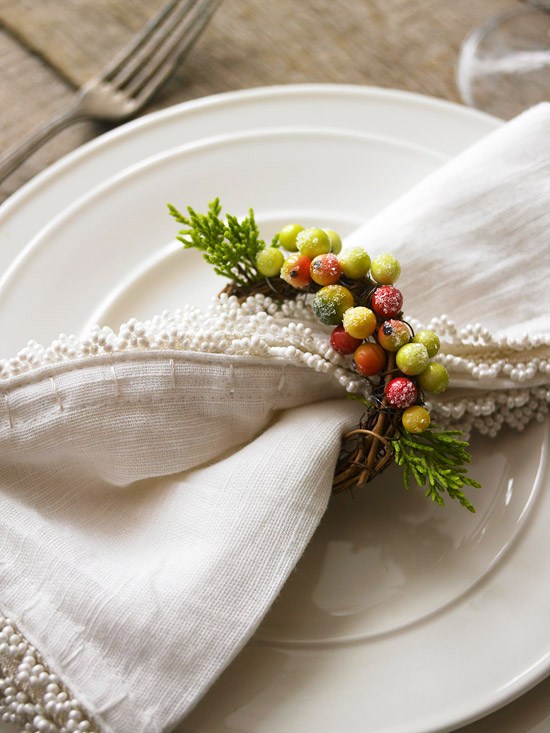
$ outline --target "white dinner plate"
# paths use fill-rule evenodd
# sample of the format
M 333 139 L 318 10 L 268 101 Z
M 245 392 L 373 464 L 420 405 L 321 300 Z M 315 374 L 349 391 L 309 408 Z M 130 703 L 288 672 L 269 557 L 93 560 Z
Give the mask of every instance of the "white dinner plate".
M 167 212 L 166 202 L 206 210 L 207 202 L 219 194 L 226 209 L 241 216 L 253 205 L 267 238 L 286 222 L 293 219 L 333 226 L 345 235 L 443 163 L 447 158 L 430 150 L 376 136 L 319 128 L 280 128 L 224 135 L 189 143 L 124 171 L 82 198 L 51 221 L 30 243 L 0 283 L 0 328 L 3 350 L 16 351 L 31 338 L 45 342 L 54 339 L 61 331 L 73 333 L 81 331 L 90 318 L 115 327 L 130 316 L 145 317 L 165 308 L 178 307 L 184 297 L 198 305 L 216 293 L 217 282 L 198 256 L 182 258 L 174 238 L 177 228 Z M 25 302 L 25 315 L 19 319 L 12 317 Z M 107 314 L 102 301 L 113 302 Z M 195 273 L 189 269 L 190 261 L 198 267 Z
M 249 733 L 324 731 L 394 733 L 448 730 L 497 708 L 540 680 L 548 670 L 548 599 L 545 593 L 547 530 L 550 508 L 545 470 L 547 440 L 545 427 L 538 425 L 521 435 L 505 434 L 496 441 L 475 440 L 473 471 L 485 486 L 474 499 L 479 511 L 474 517 L 453 504 L 443 511 L 415 492 L 405 493 L 395 472 L 361 493 L 356 501 L 345 495 L 334 501 L 301 562 L 257 634 L 186 721 L 183 730 L 210 733 L 233 730 Z M 47 340 L 58 330 L 80 331 L 89 319 L 99 318 L 114 325 L 132 315 L 145 316 L 190 300 L 200 303 L 220 287 L 200 259 L 170 243 L 176 227 L 165 214 L 165 202 L 202 208 L 217 194 L 228 210 L 241 214 L 252 204 L 266 237 L 289 218 L 333 227 L 345 234 L 443 162 L 440 152 L 349 130 L 299 129 L 251 131 L 183 145 L 119 174 L 76 202 L 45 227 L 29 246 L 0 288 L 0 313 L 9 317 L 3 327 L 11 344 L 29 334 Z
M 0 251 L 0 274 L 4 271 L 32 237 L 56 215 L 79 197 L 110 176 L 154 154 L 203 137 L 252 129 L 289 125 L 334 127 L 390 137 L 426 147 L 449 156 L 455 155 L 501 124 L 499 120 L 483 113 L 440 100 L 401 91 L 351 85 L 312 84 L 277 86 L 219 94 L 188 102 L 139 118 L 93 140 L 57 162 L 22 188 L 0 207 L 1 246 Z

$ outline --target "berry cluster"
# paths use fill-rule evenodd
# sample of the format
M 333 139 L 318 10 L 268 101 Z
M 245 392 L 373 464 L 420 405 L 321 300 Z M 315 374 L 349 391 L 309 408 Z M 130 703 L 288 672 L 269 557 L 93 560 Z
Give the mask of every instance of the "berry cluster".
M 415 334 L 402 317 L 403 295 L 394 285 L 400 274 L 400 264 L 391 254 L 382 254 L 372 260 L 363 248 L 355 248 L 343 253 L 341 239 L 336 232 L 313 227 L 307 229 L 291 223 L 280 231 L 275 240 L 276 246 L 267 247 L 259 252 L 256 261 L 258 272 L 268 278 L 280 276 L 286 283 L 299 290 L 316 289 L 313 305 L 314 313 L 322 323 L 335 326 L 330 337 L 333 350 L 343 355 L 353 355 L 354 370 L 366 378 L 378 377 L 378 383 L 383 386 L 383 404 L 399 413 L 404 429 L 410 433 L 422 433 L 430 426 L 430 415 L 423 405 L 422 392 L 441 393 L 446 389 L 449 379 L 446 367 L 429 360 L 439 351 L 440 343 L 435 331 L 424 330 Z M 286 259 L 280 247 L 289 253 Z

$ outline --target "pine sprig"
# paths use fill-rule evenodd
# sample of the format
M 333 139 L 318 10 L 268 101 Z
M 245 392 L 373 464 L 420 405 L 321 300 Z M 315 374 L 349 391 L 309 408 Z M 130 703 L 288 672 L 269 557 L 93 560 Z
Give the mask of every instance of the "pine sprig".
M 246 287 L 263 279 L 256 267 L 255 263 L 258 253 L 266 246 L 264 241 L 259 238 L 259 231 L 251 208 L 247 217 L 240 221 L 235 216 L 227 215 L 225 221 L 220 217 L 221 207 L 218 197 L 208 204 L 208 214 L 199 214 L 191 207 L 187 207 L 188 217 L 168 203 L 169 212 L 176 221 L 184 226 L 177 237 L 186 249 L 193 248 L 203 251 L 203 257 L 214 269 L 216 273 L 231 280 L 239 286 Z
M 456 430 L 438 431 L 432 428 L 420 434 L 402 433 L 392 443 L 395 463 L 402 467 L 405 487 L 409 490 L 412 477 L 420 488 L 427 484 L 426 496 L 442 507 L 445 503 L 442 494 L 447 494 L 451 499 L 455 499 L 470 512 L 475 512 L 475 508 L 461 490 L 465 485 L 480 489 L 480 484 L 467 475 L 466 464 L 471 463 L 471 456 L 468 450 L 468 443 L 457 439 L 461 432 Z

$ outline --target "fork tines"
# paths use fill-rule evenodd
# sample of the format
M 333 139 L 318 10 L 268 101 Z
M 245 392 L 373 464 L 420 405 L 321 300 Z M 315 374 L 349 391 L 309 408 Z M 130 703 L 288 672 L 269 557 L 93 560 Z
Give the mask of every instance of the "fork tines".
M 145 101 L 158 87 L 170 73 L 177 62 L 188 52 L 219 4 L 222 0 L 172 0 L 159 11 L 144 28 L 101 73 L 99 80 L 115 87 L 128 96 Z

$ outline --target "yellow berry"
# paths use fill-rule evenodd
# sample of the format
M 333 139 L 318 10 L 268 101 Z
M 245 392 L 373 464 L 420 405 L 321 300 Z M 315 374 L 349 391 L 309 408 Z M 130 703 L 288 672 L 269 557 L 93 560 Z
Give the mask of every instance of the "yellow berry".
M 402 413 L 402 422 L 403 426 L 408 432 L 418 434 L 426 431 L 430 424 L 430 414 L 424 407 L 416 405 L 408 408 Z
M 376 317 L 370 309 L 362 306 L 349 308 L 343 315 L 343 325 L 345 330 L 349 335 L 359 339 L 366 339 L 374 333 L 377 324 Z

